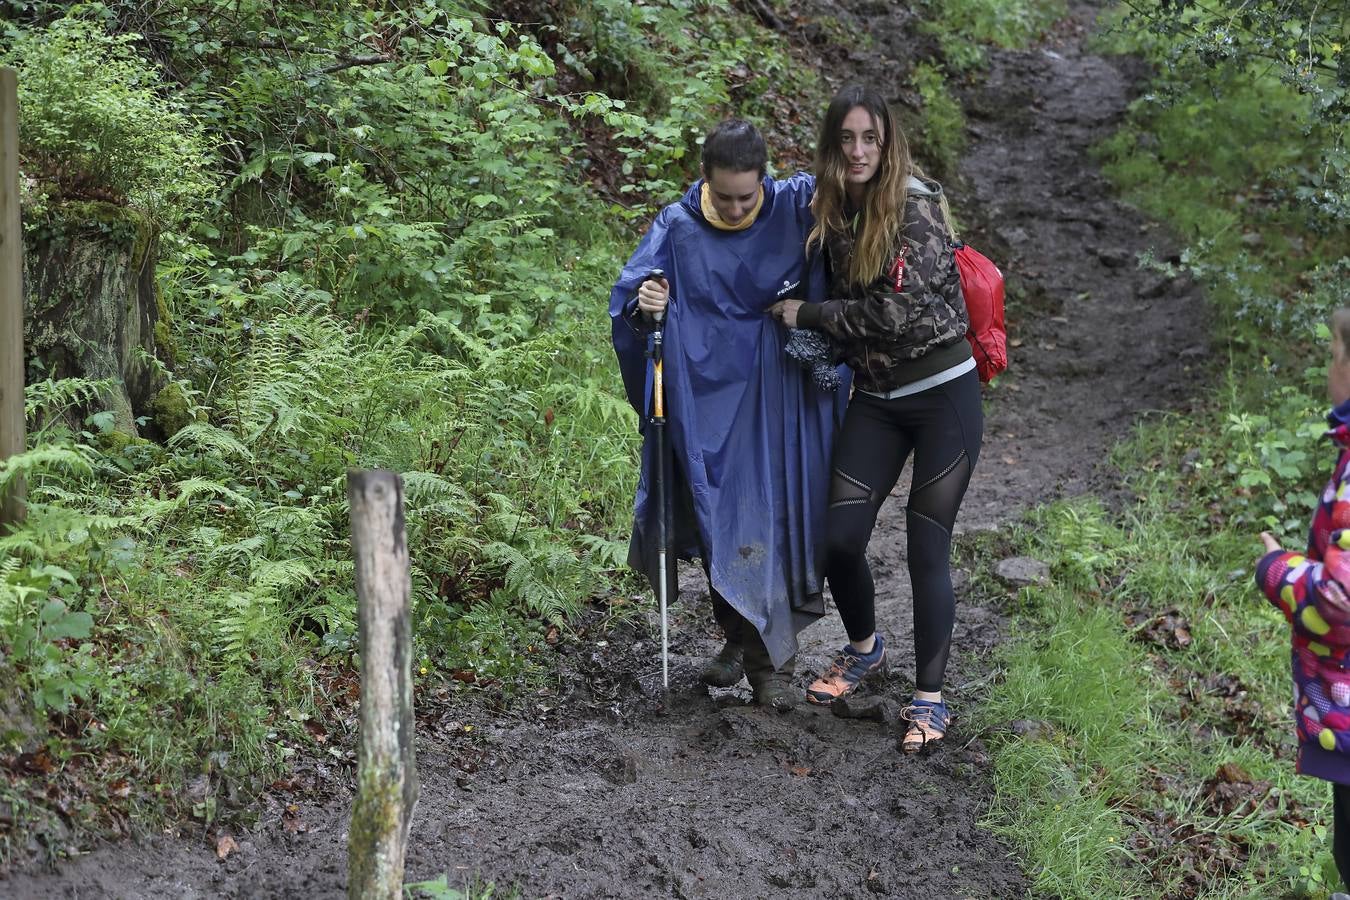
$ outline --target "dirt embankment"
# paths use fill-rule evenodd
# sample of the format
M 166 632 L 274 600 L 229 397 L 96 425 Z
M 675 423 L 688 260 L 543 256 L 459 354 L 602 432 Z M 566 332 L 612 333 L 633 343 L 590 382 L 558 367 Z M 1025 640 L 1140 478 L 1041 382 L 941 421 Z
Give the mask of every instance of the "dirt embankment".
M 958 724 L 939 750 L 917 758 L 900 756 L 889 724 L 841 719 L 814 707 L 783 716 L 751 706 L 744 688 L 710 694 L 696 684 L 697 666 L 717 646 L 704 599 L 677 607 L 673 628 L 673 691 L 668 703 L 657 702 L 658 648 L 650 630 L 626 626 L 565 643 L 559 653 L 560 687 L 507 715 L 452 709 L 422 722 L 419 762 L 423 786 L 408 862 L 409 881 L 449 875 L 519 886 L 523 897 L 1021 897 L 1027 883 L 1010 851 L 978 824 L 992 797 L 990 763 L 979 736 L 960 724 L 980 702 L 1004 620 L 1000 609 L 968 601 L 960 605 L 949 682 Z M 964 91 L 971 140 L 957 179 L 947 179 L 956 207 L 974 224 L 966 236 L 1004 266 L 1016 291 L 1010 313 L 1013 367 L 989 393 L 984 450 L 957 528 L 989 529 L 1055 497 L 1091 491 L 1111 494 L 1117 479 L 1102 463 L 1140 411 L 1184 404 L 1198 382 L 1189 365 L 1207 352 L 1205 305 L 1195 289 L 1136 269 L 1135 253 L 1160 244 L 1160 232 L 1115 200 L 1087 151 L 1117 124 L 1140 76 L 1133 63 L 1090 55 L 1083 44 L 1095 11 L 1079 7 L 1040 47 L 996 54 L 978 84 Z M 348 798 L 336 796 L 303 805 L 304 830 L 288 827 L 284 808 L 267 812 L 224 863 L 200 837 L 109 848 L 63 865 L 57 874 L 16 876 L 0 884 L 0 895 L 20 897 L 343 897 Z M 878 582 L 878 620 L 890 639 L 898 673 L 882 693 L 901 703 L 911 688 L 911 602 L 905 568 L 902 485 L 885 507 L 870 550 Z M 912 44 L 905 12 L 857 0 L 834 5 L 873 31 L 871 46 L 827 59 L 834 75 L 890 84 L 898 63 L 887 55 Z M 844 639 L 833 615 L 807 631 L 796 678 L 803 687 Z

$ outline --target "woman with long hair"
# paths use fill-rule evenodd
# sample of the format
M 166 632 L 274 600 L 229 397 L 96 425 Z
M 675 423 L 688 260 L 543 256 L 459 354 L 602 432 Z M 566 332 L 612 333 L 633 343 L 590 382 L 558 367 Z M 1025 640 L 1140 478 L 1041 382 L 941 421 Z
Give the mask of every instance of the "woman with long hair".
M 853 371 L 855 390 L 834 448 L 826 531 L 825 574 L 849 640 L 828 669 L 808 687 L 807 700 L 822 705 L 851 694 L 864 680 L 886 671 L 886 647 L 875 621 L 875 590 L 866 552 L 880 506 L 898 480 L 908 456 L 914 455 L 912 485 L 906 506 L 908 564 L 913 596 L 916 691 L 903 712 L 902 751 L 915 752 L 943 738 L 952 718 L 941 694 L 956 612 L 949 560 L 952 528 L 980 450 L 983 427 L 980 390 L 971 349 L 965 338 L 968 322 L 941 185 L 922 177 L 911 161 L 905 137 L 884 98 L 869 86 L 849 85 L 837 94 L 826 111 L 817 147 L 813 211 L 816 223 L 807 240 L 808 251 L 823 248 L 830 268 L 829 299 L 819 304 L 784 299 L 770 309 L 788 327 L 815 328 L 827 333 Z

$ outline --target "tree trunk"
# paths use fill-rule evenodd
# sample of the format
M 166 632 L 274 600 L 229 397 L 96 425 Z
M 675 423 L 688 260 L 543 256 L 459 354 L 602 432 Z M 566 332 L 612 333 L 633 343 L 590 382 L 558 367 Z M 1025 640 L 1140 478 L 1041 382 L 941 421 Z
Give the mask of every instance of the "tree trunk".
M 25 237 L 25 333 L 29 384 L 52 378 L 78 377 L 90 380 L 113 379 L 120 383 L 104 396 L 104 407 L 114 412 L 116 429 L 133 436 L 141 434 L 135 421 L 138 416 L 151 417 L 150 436 L 165 437 L 185 424 L 185 407 L 179 419 L 164 413 L 166 380 L 157 366 L 141 357 L 141 350 L 168 365 L 172 360 L 166 318 L 156 284 L 157 234 L 147 217 L 133 210 L 102 202 L 71 202 L 54 208 L 40 226 Z M 92 410 L 79 410 L 74 414 L 80 418 Z
M 411 667 L 410 566 L 405 537 L 401 479 L 391 471 L 348 471 L 348 489 L 359 608 L 361 676 L 360 745 L 358 761 L 358 790 L 349 831 L 349 868 L 348 897 L 352 900 L 399 900 L 402 895 L 404 859 L 409 829 L 419 790 L 414 757 L 414 727 Z

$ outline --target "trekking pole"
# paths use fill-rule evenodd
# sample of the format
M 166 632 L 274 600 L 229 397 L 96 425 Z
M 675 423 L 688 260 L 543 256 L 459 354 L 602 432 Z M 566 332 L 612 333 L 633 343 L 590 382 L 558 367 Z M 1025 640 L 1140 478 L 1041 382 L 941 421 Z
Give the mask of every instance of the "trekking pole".
M 663 322 L 665 317 L 664 311 L 655 315 L 657 326 L 651 337 L 649 355 L 653 362 L 653 388 L 650 420 L 656 456 L 655 476 L 658 511 L 657 542 L 658 570 L 657 596 L 660 614 L 663 691 L 669 690 L 668 603 L 670 565 L 669 550 L 672 527 L 667 445 L 664 384 L 663 377 Z M 664 272 L 660 269 L 651 269 L 643 281 L 664 279 Z

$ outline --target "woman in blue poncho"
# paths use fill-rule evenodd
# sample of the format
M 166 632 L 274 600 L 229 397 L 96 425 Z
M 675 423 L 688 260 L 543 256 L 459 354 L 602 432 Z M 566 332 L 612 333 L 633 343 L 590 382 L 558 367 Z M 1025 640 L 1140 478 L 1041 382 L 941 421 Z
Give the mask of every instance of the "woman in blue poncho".
M 700 558 L 708 578 L 715 617 L 725 632 L 726 644 L 702 672 L 704 682 L 727 687 L 745 674 L 760 704 L 789 710 L 799 693 L 790 686 L 799 630 L 824 613 L 818 552 L 828 492 L 828 465 L 839 400 L 843 395 L 817 389 L 806 370 L 787 364 L 784 335 L 765 311 L 782 297 L 820 298 L 824 291 L 823 269 L 810 265 L 802 247 L 812 226 L 809 175 L 778 181 L 765 177 L 767 150 L 758 130 L 744 121 L 729 119 L 706 136 L 702 153 L 702 177 L 683 198 L 660 211 L 611 292 L 613 339 L 629 400 L 644 421 L 650 397 L 650 365 L 644 354 L 655 314 L 664 312 L 664 372 L 669 437 L 673 458 L 675 521 L 672 550 L 679 559 Z M 629 562 L 656 584 L 655 506 L 649 490 L 655 463 L 652 441 L 644 444 Z M 665 278 L 647 278 L 657 268 Z

